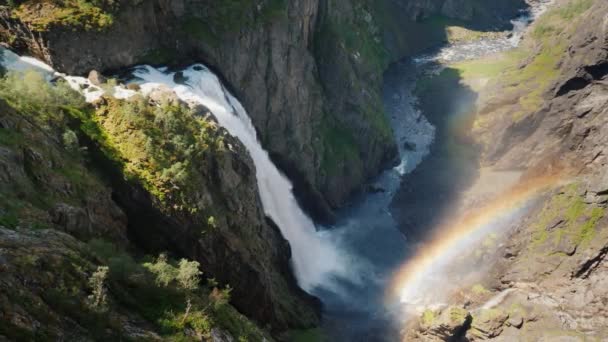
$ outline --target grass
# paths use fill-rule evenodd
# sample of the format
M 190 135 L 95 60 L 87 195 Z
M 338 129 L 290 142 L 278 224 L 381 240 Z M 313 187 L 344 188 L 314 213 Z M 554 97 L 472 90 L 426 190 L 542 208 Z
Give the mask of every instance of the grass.
M 159 327 L 162 336 L 169 340 L 193 340 L 193 337 L 186 334 L 186 330 L 190 330 L 198 337 L 204 340 L 211 339 L 211 329 L 218 327 L 228 332 L 233 336 L 241 341 L 261 341 L 270 338 L 254 324 L 236 311 L 233 307 L 224 302 L 216 304 L 210 290 L 217 284 L 210 282 L 193 290 L 189 290 L 179 287 L 177 282 L 163 285 L 154 280 L 156 276 L 149 271 L 149 256 L 139 261 L 132 258 L 128 253 L 112 244 L 102 240 L 93 240 L 89 242 L 89 250 L 104 264 L 110 266 L 111 293 L 116 301 L 127 308 L 139 313 L 145 318 Z M 177 267 L 177 261 L 168 259 L 168 264 L 172 267 Z M 191 308 L 187 310 L 189 300 Z

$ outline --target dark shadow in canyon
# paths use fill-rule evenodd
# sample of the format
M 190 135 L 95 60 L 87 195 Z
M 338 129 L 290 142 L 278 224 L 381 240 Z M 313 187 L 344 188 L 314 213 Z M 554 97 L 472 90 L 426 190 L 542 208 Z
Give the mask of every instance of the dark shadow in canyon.
M 443 218 L 449 215 L 463 190 L 470 186 L 479 174 L 479 157 L 480 151 L 469 135 L 474 117 L 477 94 L 462 82 L 458 70 L 447 68 L 438 75 L 430 79 L 418 74 L 415 93 L 418 98 L 418 108 L 422 113 L 435 127 L 435 140 L 430 148 L 430 152 L 415 170 L 403 177 L 400 188 L 396 194 L 391 205 L 391 211 L 398 224 L 400 229 L 411 243 L 421 242 Z M 391 83 L 391 74 L 386 80 Z

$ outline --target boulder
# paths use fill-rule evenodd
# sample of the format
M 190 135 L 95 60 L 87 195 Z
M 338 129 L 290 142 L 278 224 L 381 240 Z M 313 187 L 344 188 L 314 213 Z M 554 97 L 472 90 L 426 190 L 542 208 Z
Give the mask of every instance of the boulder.
M 107 79 L 99 72 L 95 70 L 91 70 L 88 75 L 88 80 L 94 85 L 99 86 L 105 83 L 106 83 Z

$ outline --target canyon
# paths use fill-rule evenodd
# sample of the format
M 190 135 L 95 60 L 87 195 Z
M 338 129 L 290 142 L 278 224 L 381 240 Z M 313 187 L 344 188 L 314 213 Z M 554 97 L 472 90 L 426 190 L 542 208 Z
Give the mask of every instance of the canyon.
M 136 340 L 287 341 L 506 340 L 580 340 L 605 337 L 606 228 L 605 89 L 608 6 L 599 0 L 516 1 L 430 0 L 178 1 L 24 1 L 10 1 L 0 6 L 0 36 L 4 46 L 2 64 L 7 73 L 1 86 L 0 253 L 0 337 L 9 340 L 90 340 L 123 338 Z M 186 272 L 189 259 L 201 266 L 195 290 L 183 286 L 179 277 L 163 282 L 166 272 Z M 90 303 L 98 293 L 104 293 L 103 310 Z M 102 276 L 102 287 L 92 282 Z

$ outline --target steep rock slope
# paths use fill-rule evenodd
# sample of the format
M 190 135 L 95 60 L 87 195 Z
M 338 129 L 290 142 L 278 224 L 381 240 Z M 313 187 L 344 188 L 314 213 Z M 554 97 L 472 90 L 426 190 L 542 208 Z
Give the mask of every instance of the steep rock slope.
M 523 179 L 535 179 L 538 175 L 559 174 L 566 185 L 560 185 L 540 197 L 527 214 L 517 222 L 503 244 L 479 246 L 473 254 L 481 255 L 490 272 L 473 288 L 463 289 L 449 299 L 451 306 L 438 310 L 428 310 L 406 330 L 406 337 L 413 340 L 442 340 L 446 339 L 510 341 L 520 339 L 533 341 L 556 340 L 602 340 L 608 336 L 606 304 L 608 221 L 606 211 L 608 204 L 608 168 L 606 156 L 608 117 L 608 95 L 605 84 L 608 43 L 608 4 L 604 1 L 560 0 L 530 29 L 521 49 L 510 54 L 455 66 L 467 84 L 483 84 L 496 75 L 501 77 L 479 89 L 478 113 L 473 132 L 482 148 L 481 165 L 504 170 L 524 170 Z M 472 256 L 464 258 L 473 264 L 481 261 Z M 497 75 L 493 70 L 496 65 L 501 66 Z M 526 56 L 522 51 L 534 52 Z
M 92 69 L 111 70 L 139 63 L 184 63 L 202 60 L 218 70 L 235 89 L 236 93 L 248 110 L 265 146 L 284 169 L 296 180 L 296 184 L 310 204 L 315 204 L 313 212 L 327 215 L 330 211 L 329 202 L 333 206 L 341 204 L 349 193 L 363 181 L 362 177 L 343 184 L 333 201 L 326 201 L 332 189 L 325 187 L 330 178 L 333 183 L 342 184 L 343 169 L 329 175 L 321 164 L 324 150 L 332 141 L 320 135 L 324 100 L 310 46 L 313 39 L 318 7 L 317 1 L 249 1 L 225 2 L 156 0 L 136 3 L 121 1 L 118 8 L 110 7 L 104 8 L 113 18 L 112 23 L 106 26 L 74 31 L 66 23 L 52 23 L 44 27 L 35 27 L 36 17 L 49 15 L 33 1 L 25 2 L 27 9 L 16 21 L 14 15 L 5 11 L 3 23 L 8 36 L 14 37 L 13 46 L 25 48 L 36 56 L 44 59 L 59 70 L 71 73 L 85 73 Z M 375 157 L 366 164 L 367 175 L 377 172 L 385 158 Z M 382 155 L 391 145 L 390 140 L 382 149 Z M 370 136 L 361 139 L 374 139 L 375 132 L 369 132 Z M 85 16 L 87 24 L 75 23 L 76 27 L 89 24 Z
M 154 100 L 141 98 L 131 102 L 107 99 L 98 103 L 96 112 L 63 86 L 51 87 L 36 73 L 12 74 L 2 82 L 2 94 L 11 104 L 1 101 L 0 138 L 1 149 L 0 168 L 1 191 L 0 226 L 17 230 L 14 240 L 28 239 L 30 231 L 50 228 L 63 231 L 85 242 L 100 239 L 110 242 L 120 250 L 137 246 L 137 250 L 156 255 L 162 252 L 200 262 L 206 278 L 216 278 L 205 286 L 215 283 L 231 286 L 232 304 L 250 317 L 276 331 L 314 325 L 317 319 L 314 301 L 298 288 L 289 270 L 290 248 L 275 227 L 265 219 L 258 194 L 253 163 L 241 144 L 217 126 L 205 109 L 189 109 L 170 92 L 156 93 Z M 168 300 L 166 310 L 186 311 L 185 300 Z M 107 266 L 115 256 L 100 257 L 94 264 Z M 227 312 L 221 319 L 229 323 L 236 312 Z M 54 236 L 60 246 L 62 237 L 72 244 L 66 234 Z M 161 319 L 158 315 L 144 315 L 147 320 Z M 206 295 L 203 291 L 199 307 L 203 307 Z M 124 263 L 125 267 L 135 263 L 129 258 Z M 54 282 L 40 284 L 42 290 Z M 33 251 L 32 258 L 43 257 Z
M 404 0 L 398 1 L 337 0 L 319 1 L 315 0 L 297 1 L 270 0 L 262 1 L 126 1 L 102 1 L 91 7 L 68 1 L 58 10 L 56 2 L 12 1 L 13 7 L 5 7 L 0 14 L 3 40 L 19 50 L 26 50 L 64 72 L 82 74 L 92 69 L 113 70 L 140 63 L 184 63 L 202 60 L 218 70 L 227 80 L 250 113 L 263 143 L 278 164 L 295 182 L 297 192 L 312 214 L 321 219 L 331 218 L 332 209 L 344 204 L 350 194 L 391 161 L 396 151 L 380 100 L 381 76 L 388 62 L 433 46 L 445 39 L 445 20 L 426 20 L 441 16 L 472 24 L 494 22 L 496 18 L 510 18 L 524 3 L 519 0 L 502 0 L 489 3 L 469 0 L 455 1 Z

